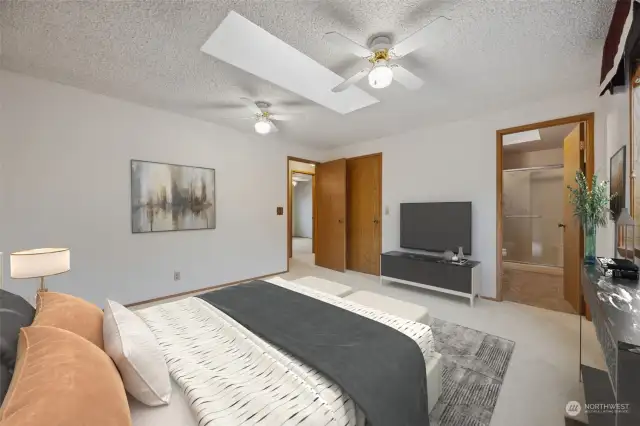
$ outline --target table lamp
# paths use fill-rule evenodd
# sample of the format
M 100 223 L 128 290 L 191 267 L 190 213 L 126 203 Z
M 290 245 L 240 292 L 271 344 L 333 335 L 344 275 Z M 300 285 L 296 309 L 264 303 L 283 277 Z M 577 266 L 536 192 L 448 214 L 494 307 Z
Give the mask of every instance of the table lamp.
M 48 291 L 43 282 L 45 277 L 64 273 L 70 271 L 70 250 L 67 248 L 39 248 L 11 253 L 10 258 L 10 274 L 12 278 L 17 279 L 40 278 L 40 286 L 39 291 Z

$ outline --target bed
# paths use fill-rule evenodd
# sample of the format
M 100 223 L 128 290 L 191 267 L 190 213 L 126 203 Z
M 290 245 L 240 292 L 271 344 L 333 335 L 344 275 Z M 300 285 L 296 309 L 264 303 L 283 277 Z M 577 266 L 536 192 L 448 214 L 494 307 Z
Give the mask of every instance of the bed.
M 281 425 L 296 424 L 361 426 L 365 424 L 365 415 L 346 392 L 322 374 L 286 352 L 258 337 L 229 316 L 214 308 L 199 298 L 192 297 L 140 310 L 138 314 L 154 333 L 164 352 L 173 382 L 174 390 L 171 405 L 161 408 L 146 407 L 134 402 L 130 405 L 134 426 L 162 425 L 169 418 L 179 420 L 179 424 L 187 426 L 207 423 L 228 425 L 245 424 L 247 412 L 263 414 L 275 410 L 279 413 L 266 424 Z M 440 382 L 439 370 L 432 367 L 438 364 L 440 356 L 434 350 L 432 333 L 428 326 L 410 321 L 278 278 L 266 280 L 272 284 L 325 302 L 358 314 L 393 328 L 408 336 L 418 344 L 428 370 L 433 374 L 428 383 Z M 272 385 L 273 392 L 262 391 Z M 223 371 L 217 369 L 221 365 L 225 366 Z M 274 401 L 286 401 L 275 405 Z
M 441 366 L 430 327 L 278 278 L 249 282 L 133 312 L 109 299 L 104 309 L 71 295 L 52 292 L 39 293 L 36 311 L 21 297 L 0 291 L 0 319 L 12 327 L 3 327 L 1 351 L 3 379 L 10 378 L 9 392 L 0 395 L 0 425 L 5 426 L 23 425 L 73 426 L 91 423 L 97 426 L 187 426 L 257 424 L 268 426 L 298 425 L 315 426 L 413 425 L 429 426 L 428 414 L 441 393 Z M 265 330 L 276 325 L 275 334 L 265 336 Z M 47 380 L 40 380 L 42 370 L 47 372 Z

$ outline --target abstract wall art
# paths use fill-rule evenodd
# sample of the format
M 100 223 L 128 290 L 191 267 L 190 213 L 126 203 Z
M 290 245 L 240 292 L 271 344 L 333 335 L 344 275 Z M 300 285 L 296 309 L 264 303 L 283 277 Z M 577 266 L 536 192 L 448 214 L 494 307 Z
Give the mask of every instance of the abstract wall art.
M 610 202 L 610 208 L 614 218 L 616 221 L 621 211 L 625 207 L 626 191 L 626 146 L 622 146 L 610 159 L 610 195 L 617 194 Z
M 133 160 L 131 164 L 131 220 L 133 233 L 141 233 L 188 230 L 215 229 L 216 204 L 215 199 L 215 169 Z

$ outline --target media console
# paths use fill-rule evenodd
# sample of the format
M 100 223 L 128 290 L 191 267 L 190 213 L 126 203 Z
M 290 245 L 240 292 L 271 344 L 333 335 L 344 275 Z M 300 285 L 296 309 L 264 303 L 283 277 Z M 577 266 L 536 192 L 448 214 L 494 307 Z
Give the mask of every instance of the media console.
M 401 283 L 431 290 L 462 296 L 469 298 L 472 308 L 480 286 L 480 262 L 470 260 L 466 263 L 461 265 L 445 261 L 442 257 L 398 251 L 392 251 L 381 254 L 381 269 L 380 277 L 381 283 L 385 280 Z

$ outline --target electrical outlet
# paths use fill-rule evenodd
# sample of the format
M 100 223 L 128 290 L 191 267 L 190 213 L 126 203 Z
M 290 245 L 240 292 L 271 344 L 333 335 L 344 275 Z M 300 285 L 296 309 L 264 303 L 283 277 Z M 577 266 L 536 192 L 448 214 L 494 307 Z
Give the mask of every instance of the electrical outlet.
M 181 278 L 181 273 L 178 271 L 174 271 L 174 281 L 179 281 Z

